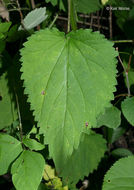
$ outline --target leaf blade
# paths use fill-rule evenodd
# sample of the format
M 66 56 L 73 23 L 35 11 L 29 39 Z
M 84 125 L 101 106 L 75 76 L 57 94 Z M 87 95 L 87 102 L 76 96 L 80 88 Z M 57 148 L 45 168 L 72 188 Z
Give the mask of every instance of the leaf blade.
M 122 111 L 125 117 L 129 123 L 133 126 L 134 126 L 134 97 L 130 97 L 132 98 L 128 98 L 123 101 L 121 105 Z
M 49 151 L 54 160 L 57 167 L 60 167 L 61 163 L 60 157 L 65 162 L 72 153 L 74 148 L 78 148 L 80 137 L 86 122 L 88 122 L 89 127 L 96 125 L 96 116 L 107 107 L 110 105 L 110 100 L 114 98 L 113 93 L 115 90 L 116 78 L 115 80 L 116 70 L 116 64 L 115 57 L 117 53 L 112 47 L 113 43 L 107 41 L 103 36 L 98 33 L 94 33 L 90 30 L 80 30 L 75 32 L 73 31 L 66 36 L 65 34 L 55 29 L 50 30 L 46 29 L 41 31 L 30 37 L 28 42 L 25 43 L 25 48 L 21 50 L 22 59 L 20 60 L 23 62 L 21 70 L 23 72 L 22 79 L 24 79 L 25 93 L 29 95 L 28 101 L 31 102 L 31 107 L 34 111 L 35 119 L 37 120 L 41 130 L 45 135 L 46 144 L 49 144 Z M 105 54 L 105 58 L 101 56 Z M 101 77 L 98 75 L 101 72 Z M 57 147 L 59 147 L 57 151 Z
M 106 190 L 108 189 L 112 190 L 116 189 L 121 190 L 130 190 L 134 189 L 134 182 L 133 184 L 134 178 L 133 180 L 134 176 L 133 172 L 134 166 L 134 156 L 128 156 L 130 157 L 123 158 L 117 161 L 110 169 L 105 176 L 103 184 L 102 190 Z
M 28 190 L 30 189 L 37 190 L 38 187 L 40 183 L 43 173 L 45 163 L 44 159 L 41 154 L 35 152 L 31 152 L 27 150 L 26 149 L 14 163 L 12 166 L 11 170 L 13 183 L 17 190 Z
M 107 148 L 106 147 L 106 141 L 101 137 L 103 136 L 94 133 L 92 134 L 83 134 L 81 140 L 79 147 L 75 150 L 64 166 L 60 168 L 59 175 L 63 177 L 64 180 L 68 181 L 69 184 L 73 184 L 75 185 L 79 180 L 83 180 L 84 176 L 86 176 L 90 175 L 88 174 L 93 172 L 93 170 L 97 169 L 97 167 Z
M 7 173 L 8 169 L 10 165 L 17 157 L 22 151 L 22 149 L 21 142 L 20 142 L 16 139 L 8 135 L 0 134 L 0 175 L 2 175 L 6 173 Z

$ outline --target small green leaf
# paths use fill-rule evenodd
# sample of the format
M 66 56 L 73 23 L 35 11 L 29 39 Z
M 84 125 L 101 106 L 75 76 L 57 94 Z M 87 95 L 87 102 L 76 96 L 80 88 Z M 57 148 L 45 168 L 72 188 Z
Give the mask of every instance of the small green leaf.
M 96 127 L 98 128 L 102 126 L 106 126 L 110 128 L 116 129 L 120 124 L 121 122 L 121 113 L 119 109 L 113 106 L 109 108 L 106 108 L 105 112 L 103 114 L 99 114 L 101 115 L 97 118 L 97 125 Z
M 16 139 L 11 136 L 3 134 L 0 134 L 0 175 L 2 175 L 8 172 L 9 167 L 10 165 L 17 157 L 22 151 L 22 149 L 21 142 L 20 142 Z
M 45 164 L 45 161 L 41 154 L 35 152 L 31 152 L 27 150 L 25 150 L 20 156 L 13 164 L 11 170 L 13 183 L 17 190 L 37 190 L 38 187 L 42 178 L 43 173 Z
M 10 22 L 3 22 L 5 23 L 0 23 L 0 33 L 4 33 L 8 32 L 9 29 L 12 23 Z
M 23 142 L 25 145 L 26 146 L 32 150 L 37 150 L 35 151 L 40 150 L 41 150 L 45 148 L 46 147 L 42 144 L 38 142 L 34 139 L 30 139 L 27 138 L 23 139 Z
M 94 133 L 89 135 L 83 133 L 79 147 L 75 150 L 74 151 L 71 157 L 69 158 L 67 163 L 62 167 L 62 162 L 61 164 L 61 168 L 58 169 L 58 174 L 64 178 L 67 181 L 72 184 L 72 183 L 76 184 L 81 178 L 81 181 L 84 177 L 90 175 L 88 174 L 93 172 L 93 170 L 97 169 L 97 167 L 106 150 L 106 141 L 101 137 L 103 136 Z
M 45 166 L 44 175 L 43 176 L 46 181 L 48 181 L 55 178 L 56 177 L 55 172 L 55 171 L 50 165 L 46 164 Z
M 37 190 L 49 190 L 51 189 L 47 187 L 46 184 L 42 183 L 41 182 Z
M 33 10 L 29 13 L 27 15 L 24 19 L 24 26 L 26 30 L 29 30 L 37 26 L 47 18 L 46 11 L 46 7 L 42 8 L 37 8 Z M 23 29 L 21 25 L 18 30 L 22 30 Z
M 58 4 L 58 0 L 46 0 L 47 4 L 49 2 L 51 2 L 53 6 L 56 6 Z M 61 1 L 62 0 L 60 0 L 60 1 Z
M 130 124 L 134 126 L 134 97 L 130 97 L 132 98 L 127 98 L 123 101 L 121 105 L 122 111 L 125 117 Z
M 133 190 L 134 188 L 134 156 L 128 156 L 130 157 L 123 158 L 117 161 L 108 171 L 105 176 L 102 190 Z
M 130 150 L 123 148 L 118 148 L 114 150 L 110 153 L 115 157 L 121 157 L 132 156 L 133 154 Z
M 101 2 L 104 6 L 109 0 L 101 0 Z
M 112 144 L 114 142 L 120 138 L 126 131 L 127 128 L 126 128 L 122 126 L 119 127 L 115 129 L 109 128 L 106 129 L 107 133 L 107 137 L 108 143 Z
M 101 5 L 99 0 L 77 0 L 77 5 L 76 3 L 77 6 L 76 7 L 78 12 L 84 13 L 87 14 L 94 12 L 95 12 L 101 8 L 103 6 Z
M 57 6 L 59 5 L 59 9 L 62 10 L 64 10 L 64 12 L 67 6 L 67 0 L 46 0 L 47 4 L 48 2 L 52 2 L 50 3 L 54 6 L 58 5 Z
M 0 129 L 1 129 L 10 125 L 17 119 L 17 110 L 15 108 L 14 102 L 12 100 L 12 94 L 10 94 L 9 89 L 7 75 L 7 73 L 6 73 L 2 75 L 0 79 L 0 118 L 3 118 L 1 119 L 0 120 Z
M 5 41 L 0 39 L 0 53 L 2 53 L 4 51 L 6 43 Z

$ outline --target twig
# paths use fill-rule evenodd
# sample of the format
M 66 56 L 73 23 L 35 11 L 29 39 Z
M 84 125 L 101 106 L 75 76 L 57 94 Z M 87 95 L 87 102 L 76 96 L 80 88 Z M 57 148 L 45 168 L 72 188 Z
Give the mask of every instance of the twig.
M 116 95 L 115 98 L 124 97 L 129 95 L 127 94 L 118 94 L 120 95 Z
M 70 14 L 71 10 L 71 4 L 70 0 L 68 0 L 68 27 L 67 32 L 71 31 L 70 30 L 70 20 L 71 12 Z
M 128 67 L 127 68 L 127 72 L 129 72 L 131 61 L 132 59 L 132 55 L 130 55 L 129 58 Z
M 58 17 L 58 15 L 57 13 L 53 20 L 51 24 L 50 24 L 48 28 L 51 29 L 56 21 Z
M 34 0 L 31 0 L 31 4 L 33 10 L 34 9 L 36 8 Z
M 120 57 L 120 55 L 118 55 L 118 58 L 124 70 L 126 77 L 127 84 L 128 94 L 128 98 L 131 94 L 130 91 L 130 88 L 128 76 L 128 72 L 125 67 Z M 116 49 L 118 52 L 118 47 Z
M 87 189 L 87 188 L 89 185 L 89 180 L 85 180 L 82 182 L 83 186 L 78 190 L 83 190 Z
M 22 124 L 21 117 L 19 104 L 18 97 L 17 93 L 15 92 L 16 101 L 17 107 L 18 116 L 19 120 L 19 129 L 20 133 L 21 143 L 23 143 L 23 137 Z M 14 91 L 15 91 L 15 90 L 14 89 Z
M 93 18 L 94 20 L 93 16 L 93 12 L 91 15 L 91 19 L 90 28 L 92 28 L 93 24 Z
M 31 0 L 31 4 L 33 10 L 34 9 L 36 8 L 34 0 Z M 37 28 L 37 30 L 40 30 L 40 25 L 38 25 Z
M 95 19 L 99 20 L 97 19 L 102 20 L 100 19 L 104 20 L 108 20 L 106 19 L 108 18 L 99 16 L 93 15 L 92 16 L 93 19 Z M 89 18 L 91 18 L 91 15 L 89 15 L 79 14 L 80 17 Z
M 54 185 L 52 180 L 49 176 L 46 170 L 44 170 L 51 183 L 51 184 L 54 189 Z
M 116 41 L 112 41 L 115 43 L 134 43 L 134 40 L 114 40 Z
M 97 12 L 97 16 L 98 28 L 99 32 L 101 27 L 100 25 L 99 12 L 98 10 Z
M 97 24 L 87 23 L 89 22 L 84 22 L 85 25 L 92 26 L 98 28 L 98 25 Z M 68 19 L 64 17 L 60 16 L 58 16 L 59 21 L 60 20 L 63 20 L 68 21 Z M 103 26 L 99 26 L 103 29 L 108 30 L 108 27 Z M 83 24 L 83 21 L 77 21 L 78 24 Z
M 21 24 L 23 29 L 26 30 L 24 24 L 23 16 L 20 5 L 18 0 L 16 0 L 16 1 L 18 8 L 19 14 L 20 12 Z

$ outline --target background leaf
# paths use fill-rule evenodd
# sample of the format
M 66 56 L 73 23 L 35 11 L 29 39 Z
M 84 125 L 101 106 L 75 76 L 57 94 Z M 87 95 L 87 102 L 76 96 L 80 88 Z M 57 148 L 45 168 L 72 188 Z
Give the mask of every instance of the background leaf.
M 6 73 L 2 75 L 0 79 L 0 117 L 3 119 L 0 119 L 0 129 L 1 129 L 10 125 L 17 119 L 17 109 L 16 111 L 15 106 L 13 101 L 13 97 L 11 93 L 9 91 L 8 81 L 7 77 L 7 73 Z
M 92 173 L 94 169 L 97 169 L 98 164 L 103 156 L 106 150 L 106 141 L 101 137 L 103 136 L 94 133 L 89 135 L 85 134 L 82 135 L 81 141 L 79 146 L 78 149 L 74 150 L 73 154 L 72 155 L 68 160 L 66 164 L 65 164 L 63 168 L 61 166 L 59 173 L 65 180 L 66 181 L 71 184 L 73 183 L 76 184 L 81 178 L 81 181 L 84 177 L 89 175 L 89 173 Z
M 27 15 L 24 19 L 24 26 L 26 30 L 32 29 L 33 28 L 37 26 L 47 18 L 46 11 L 46 7 L 42 8 L 37 8 L 33 10 L 29 13 Z M 23 29 L 21 25 L 18 30 L 22 30 Z
M 31 152 L 27 150 L 26 149 L 14 163 L 12 166 L 11 170 L 13 183 L 17 190 L 27 190 L 31 189 L 33 190 L 37 190 L 38 187 L 42 178 L 43 173 L 45 164 L 45 161 L 41 154 L 35 152 Z
M 46 0 L 47 4 L 48 2 L 52 2 L 50 3 L 54 6 L 58 5 L 57 6 L 59 5 L 59 9 L 64 11 L 67 10 L 67 0 Z
M 32 150 L 41 150 L 45 148 L 46 147 L 42 144 L 36 141 L 35 139 L 26 138 L 22 140 L 24 141 L 23 142 L 25 145 L 26 146 Z
M 121 111 L 117 108 L 113 106 L 109 108 L 106 108 L 105 112 L 103 114 L 99 114 L 101 115 L 97 118 L 97 125 L 96 127 L 98 128 L 102 126 L 107 126 L 107 127 L 115 129 L 120 125 L 121 121 Z
M 121 157 L 132 156 L 133 154 L 130 150 L 123 148 L 116 148 L 118 149 L 114 149 L 111 153 L 114 157 L 118 158 Z
M 29 95 L 28 101 L 31 102 L 31 108 L 34 110 L 35 120 L 37 120 L 41 130 L 45 135 L 45 140 L 49 147 L 50 154 L 53 158 L 57 167 L 61 167 L 61 159 L 65 161 L 72 153 L 74 148 L 78 148 L 80 136 L 87 122 L 89 127 L 96 125 L 96 118 L 104 109 L 110 105 L 110 100 L 114 99 L 113 92 L 115 91 L 116 79 L 116 61 L 115 57 L 117 53 L 112 46 L 114 44 L 106 40 L 103 35 L 102 35 L 97 32 L 93 33 L 92 30 L 79 30 L 75 32 L 73 31 L 65 37 L 65 34 L 55 29 L 50 30 L 46 29 L 38 32 L 30 37 L 28 41 L 23 45 L 26 47 L 21 50 L 22 60 L 22 66 L 21 71 L 23 72 L 22 79 L 24 79 L 25 93 Z
M 94 12 L 95 12 L 101 8 L 102 6 L 99 0 L 77 0 L 77 4 L 76 5 L 78 13 L 79 12 L 87 14 Z
M 117 161 L 110 169 L 105 176 L 102 190 L 109 190 L 107 189 L 114 190 L 116 189 L 121 190 L 133 190 L 134 188 L 134 170 L 134 156 L 130 156 L 126 158 L 123 158 Z
M 130 97 L 132 98 L 128 98 L 123 101 L 121 105 L 122 111 L 125 117 L 128 121 L 130 124 L 134 126 L 134 97 Z
M 10 22 L 6 22 L 4 23 L 0 23 L 0 33 L 6 34 L 4 33 L 8 32 L 9 29 L 12 23 Z
M 2 134 L 0 134 L 0 175 L 2 175 L 8 172 L 8 170 L 10 165 L 17 157 L 22 151 L 22 149 L 21 142 L 19 141 L 13 137 L 8 135 Z
M 95 12 L 101 8 L 102 6 L 99 0 L 73 0 L 76 7 L 76 11 L 87 14 L 94 12 Z M 67 11 L 67 0 L 46 0 L 46 2 L 51 2 L 53 6 L 59 5 L 59 7 L 60 9 L 65 11 L 66 9 Z

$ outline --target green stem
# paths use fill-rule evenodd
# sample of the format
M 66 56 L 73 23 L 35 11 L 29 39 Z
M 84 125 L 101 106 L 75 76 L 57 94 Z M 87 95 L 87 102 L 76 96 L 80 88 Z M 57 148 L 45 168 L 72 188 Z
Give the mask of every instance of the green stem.
M 58 17 L 58 15 L 57 13 L 52 22 L 48 27 L 50 30 L 52 28 Z
M 68 33 L 70 30 L 70 24 L 73 31 L 74 29 L 74 31 L 77 30 L 76 14 L 75 5 L 74 4 L 74 0 L 68 0 Z
M 112 42 L 116 43 L 133 43 L 134 41 L 134 40 L 119 40 L 115 41 Z
M 21 118 L 20 109 L 18 98 L 18 96 L 15 90 L 14 88 L 16 101 L 17 107 L 17 109 L 19 121 L 19 129 L 21 142 L 23 145 L 23 137 L 22 124 Z

